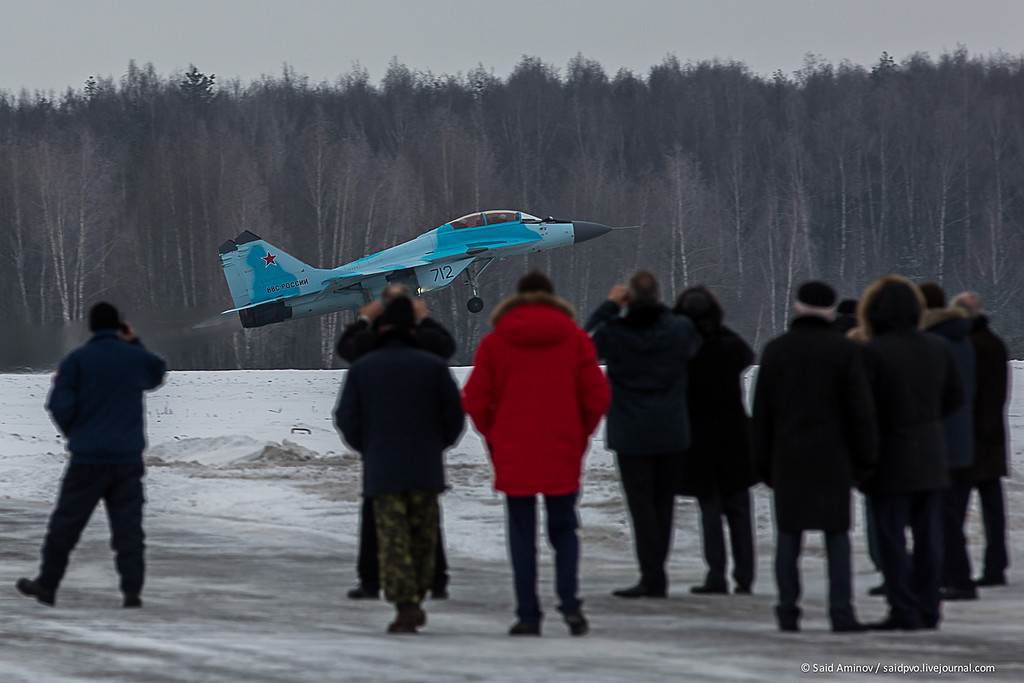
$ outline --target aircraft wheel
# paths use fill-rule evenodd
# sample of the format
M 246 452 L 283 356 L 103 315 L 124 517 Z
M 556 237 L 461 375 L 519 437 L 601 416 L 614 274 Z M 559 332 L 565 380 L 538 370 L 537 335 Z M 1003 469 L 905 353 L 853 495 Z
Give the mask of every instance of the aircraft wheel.
M 474 313 L 478 313 L 482 311 L 484 307 L 484 303 L 482 299 L 478 297 L 472 297 L 467 303 L 467 307 L 470 312 Z

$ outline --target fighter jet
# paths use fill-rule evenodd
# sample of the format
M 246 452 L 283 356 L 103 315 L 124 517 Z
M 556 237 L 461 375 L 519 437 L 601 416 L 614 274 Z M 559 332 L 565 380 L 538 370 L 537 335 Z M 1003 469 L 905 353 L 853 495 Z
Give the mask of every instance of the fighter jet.
M 252 328 L 280 322 L 358 308 L 379 297 L 383 289 L 390 284 L 404 284 L 417 295 L 444 288 L 463 276 L 473 292 L 466 305 L 470 312 L 479 313 L 485 304 L 478 294 L 477 278 L 494 259 L 581 243 L 618 229 L 594 222 L 542 219 L 519 211 L 493 210 L 474 213 L 456 219 L 406 242 L 333 269 L 313 268 L 246 230 L 234 239 L 224 242 L 219 249 L 222 266 L 235 307 L 221 314 L 238 313 L 243 327 Z

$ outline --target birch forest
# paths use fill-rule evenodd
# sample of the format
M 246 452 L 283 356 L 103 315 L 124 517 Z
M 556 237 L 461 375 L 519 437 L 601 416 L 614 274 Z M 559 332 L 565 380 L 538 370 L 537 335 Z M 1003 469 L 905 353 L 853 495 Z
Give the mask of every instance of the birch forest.
M 526 56 L 504 79 L 481 67 L 453 76 L 435 76 L 394 61 L 378 84 L 357 66 L 331 83 L 315 84 L 286 65 L 280 75 L 246 83 L 221 79 L 193 65 L 166 76 L 132 62 L 121 78 L 94 78 L 61 94 L 0 92 L 0 307 L 0 370 L 46 370 L 87 337 L 84 320 L 92 303 L 105 299 L 121 308 L 149 347 L 167 357 L 173 369 L 341 368 L 332 347 L 352 311 L 243 331 L 233 315 L 226 324 L 195 328 L 195 324 L 233 306 L 220 267 L 217 245 L 247 229 L 315 267 L 334 267 L 404 241 L 471 211 L 499 209 L 640 228 L 607 235 L 581 245 L 493 263 L 480 278 L 484 313 L 468 313 L 469 286 L 459 283 L 425 298 L 433 316 L 452 331 L 460 345 L 455 364 L 468 364 L 488 325 L 487 313 L 531 266 L 551 273 L 557 293 L 574 305 L 580 321 L 633 271 L 647 267 L 659 277 L 668 303 L 686 285 L 705 283 L 719 295 L 729 324 L 757 349 L 787 327 L 794 290 L 806 279 L 822 279 L 853 299 L 877 276 L 893 272 L 942 284 L 950 296 L 967 289 L 980 293 L 996 330 L 1019 359 L 1024 348 L 1024 57 L 1003 55 L 976 57 L 961 49 L 933 58 L 922 53 L 899 62 L 884 53 L 873 66 L 808 60 L 798 73 L 756 76 L 742 63 L 665 60 L 645 73 L 607 72 L 601 64 L 579 55 L 563 67 Z

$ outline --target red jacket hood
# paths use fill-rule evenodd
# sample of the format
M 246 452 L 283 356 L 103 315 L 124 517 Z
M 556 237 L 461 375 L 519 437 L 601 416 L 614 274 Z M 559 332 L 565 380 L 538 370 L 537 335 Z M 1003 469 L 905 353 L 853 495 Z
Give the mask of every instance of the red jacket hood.
M 560 343 L 579 331 L 574 320 L 575 312 L 571 305 L 559 297 L 542 292 L 532 292 L 524 294 L 518 294 L 503 301 L 496 307 L 491 316 L 491 322 L 497 335 L 508 343 L 520 347 L 544 347 Z

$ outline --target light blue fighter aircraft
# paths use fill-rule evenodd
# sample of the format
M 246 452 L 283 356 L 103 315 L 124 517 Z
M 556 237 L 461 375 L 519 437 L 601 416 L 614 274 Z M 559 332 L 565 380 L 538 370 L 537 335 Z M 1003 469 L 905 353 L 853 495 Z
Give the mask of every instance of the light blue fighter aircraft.
M 252 328 L 279 322 L 358 308 L 379 297 L 383 289 L 390 284 L 403 284 L 416 294 L 439 290 L 463 276 L 473 292 L 466 305 L 473 314 L 482 311 L 485 302 L 478 296 L 477 278 L 494 259 L 576 244 L 601 236 L 617 228 L 591 222 L 543 219 L 518 211 L 497 210 L 474 213 L 459 218 L 406 242 L 333 269 L 319 269 L 311 267 L 247 231 L 219 247 L 223 269 L 235 307 L 222 314 L 238 313 L 243 327 Z

